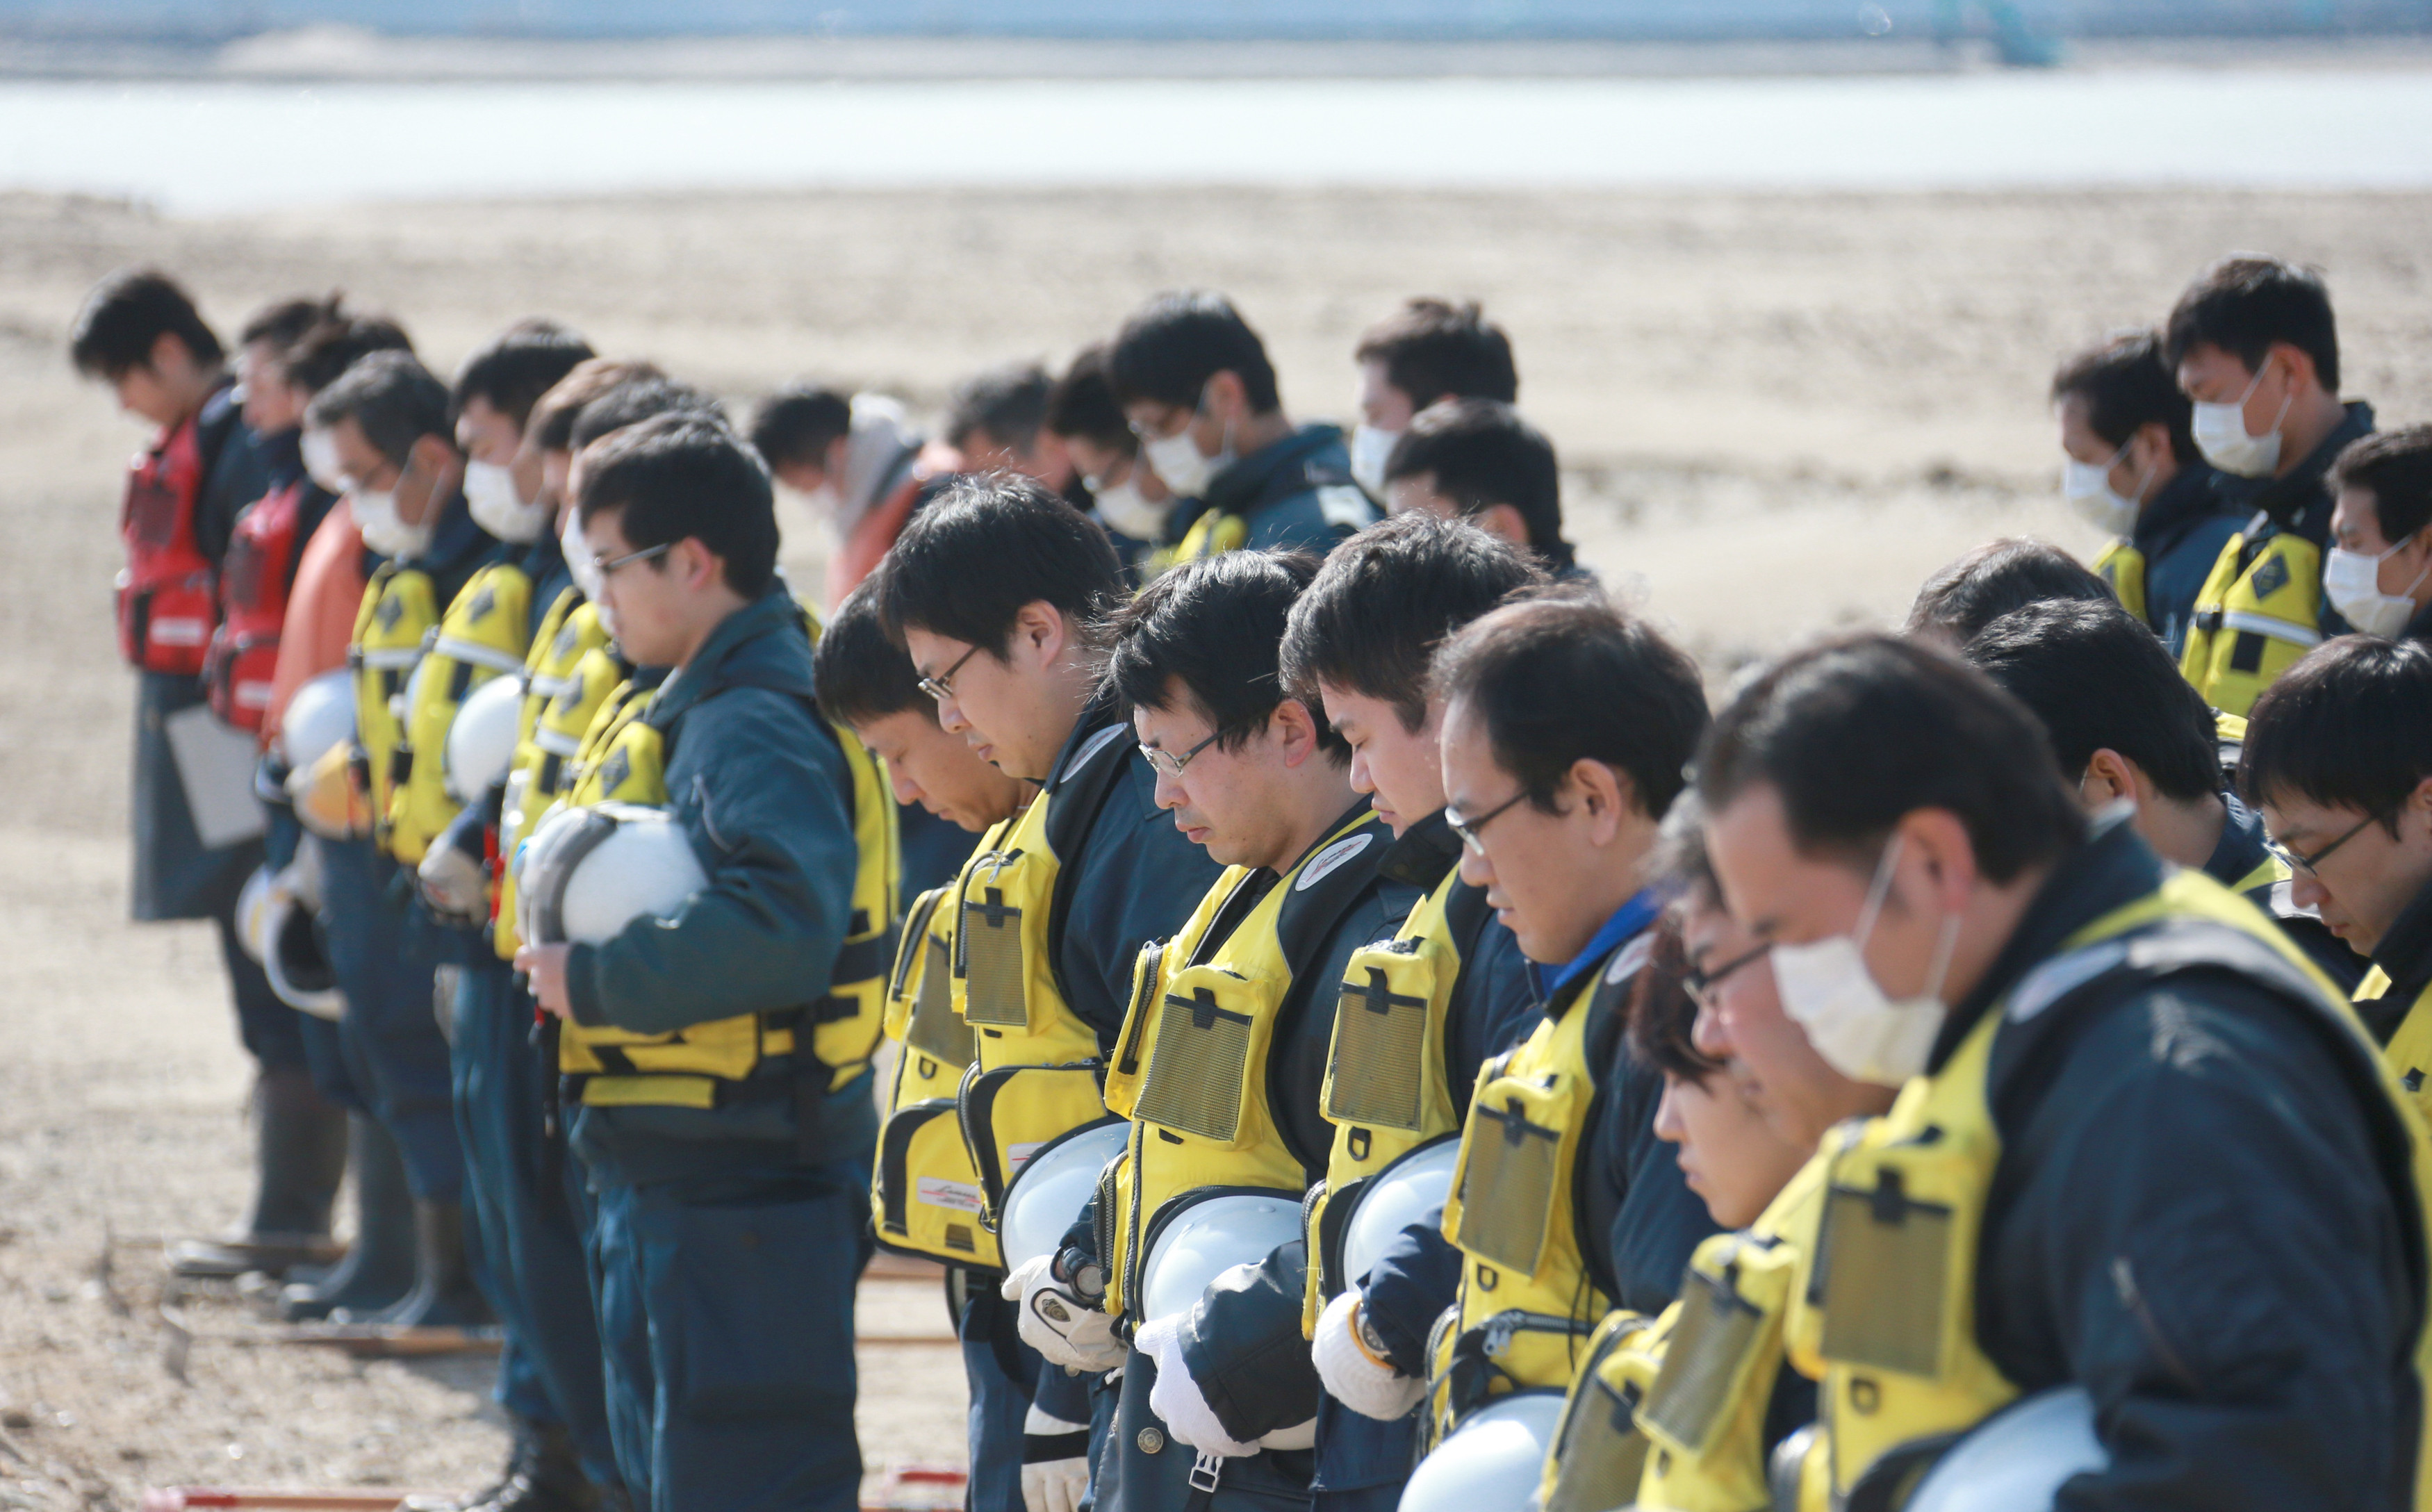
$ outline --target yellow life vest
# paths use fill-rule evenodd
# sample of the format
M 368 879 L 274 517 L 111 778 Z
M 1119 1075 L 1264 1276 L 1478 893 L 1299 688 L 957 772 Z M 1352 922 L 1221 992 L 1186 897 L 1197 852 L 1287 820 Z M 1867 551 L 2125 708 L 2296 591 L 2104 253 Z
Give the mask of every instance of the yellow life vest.
M 599 623 L 597 610 L 570 587 L 560 594 L 535 637 L 527 659 L 518 742 L 502 805 L 494 945 L 500 960 L 512 960 L 517 948 L 513 871 L 508 863 L 551 806 L 565 796 L 572 764 L 594 716 L 630 673 Z
M 1285 1138 L 1269 1100 L 1269 1056 L 1284 1005 L 1296 979 L 1351 906 L 1371 885 L 1390 840 L 1373 810 L 1364 806 L 1278 878 L 1264 879 L 1252 867 L 1229 866 L 1174 939 L 1145 947 L 1136 967 L 1133 999 L 1105 1082 L 1107 1109 L 1133 1121 L 1127 1147 L 1101 1184 L 1100 1232 L 1113 1242 L 1099 1249 L 1108 1276 L 1105 1309 L 1138 1321 L 1142 1265 L 1163 1224 L 1208 1190 L 1264 1189 L 1301 1195 L 1308 1185 L 1305 1162 Z
M 2272 529 L 2259 518 L 2227 540 L 2194 601 L 2180 665 L 2184 676 L 2213 707 L 2242 717 L 2264 689 L 2322 641 L 2322 550 L 2300 534 Z
M 1346 964 L 1320 1107 L 1335 1130 L 1325 1181 L 1310 1193 L 1307 1211 L 1308 1264 L 1303 1332 L 1312 1337 L 1317 1316 L 1355 1278 L 1343 1273 L 1344 1233 L 1364 1183 L 1412 1149 L 1458 1132 L 1460 1117 L 1445 1065 L 1446 1015 L 1463 966 L 1462 944 L 1474 939 L 1487 910 L 1482 890 L 1461 884 L 1455 865 L 1413 910 L 1393 939 L 1362 947 Z
M 375 840 L 385 848 L 388 820 L 407 746 L 405 690 L 424 653 L 427 637 L 441 618 L 431 574 L 392 561 L 378 565 L 365 585 L 348 647 L 348 664 L 355 684 L 357 711 L 356 748 L 363 763 L 370 811 L 375 820 Z
M 801 1009 L 779 1014 L 747 1013 L 655 1034 L 566 1023 L 559 1031 L 559 1069 L 580 1082 L 582 1102 L 592 1106 L 646 1105 L 713 1109 L 749 1080 L 765 1059 L 799 1053 L 803 1027 L 809 1027 L 809 1052 L 829 1073 L 821 1092 L 841 1088 L 861 1073 L 874 1051 L 883 1020 L 899 871 L 893 802 L 883 765 L 847 731 L 831 723 L 852 777 L 853 826 L 858 856 L 848 929 L 823 996 Z M 610 801 L 666 806 L 666 738 L 646 717 L 658 690 L 640 691 L 630 681 L 610 696 L 588 731 L 568 802 L 584 807 Z
M 532 579 L 520 565 L 501 561 L 477 570 L 444 613 L 410 681 L 414 703 L 405 712 L 404 740 L 393 757 L 393 782 L 383 828 L 385 848 L 402 864 L 416 865 L 463 807 L 446 789 L 444 757 L 448 731 L 464 698 L 472 690 L 498 676 L 522 674 L 530 643 Z
M 1678 1313 L 1677 1306 L 1659 1320 L 1621 1309 L 1610 1314 L 1592 1336 L 1541 1472 L 1539 1512 L 1607 1512 L 1630 1505 L 1641 1483 L 1648 1445 L 1631 1418 L 1661 1367 L 1665 1338 Z
M 2151 624 L 2148 613 L 2146 583 L 2147 563 L 2143 553 L 2126 537 L 2113 537 L 2095 557 L 2091 568 L 2110 588 L 2121 607 L 2141 622 Z
M 2432 1121 L 2432 1087 L 2426 1087 L 2427 1074 L 2432 1074 L 2432 987 L 2427 987 L 2408 1008 L 2382 1052 L 2383 1063 L 2399 1086 L 2428 1121 Z M 2383 967 L 2374 964 L 2364 975 L 2354 994 L 2354 1001 L 2380 1003 L 2389 994 L 2393 983 Z M 2432 1453 L 2432 1442 L 2427 1442 L 2425 1453 Z
M 1648 952 L 1644 933 L 1615 950 L 1604 966 L 1569 986 L 1525 1042 L 1484 1065 L 1472 1100 L 1443 1223 L 1444 1236 L 1464 1252 L 1458 1305 L 1440 1321 L 1430 1341 L 1427 1403 L 1429 1442 L 1441 1441 L 1476 1407 L 1512 1389 L 1565 1389 L 1592 1333 L 1614 1303 L 1594 1278 L 1575 1223 L 1579 1164 L 1592 1125 L 1600 1071 L 1613 1064 L 1629 984 Z
M 981 1186 L 983 1226 L 994 1231 L 1006 1183 L 1039 1148 L 1067 1132 L 1105 1117 L 1097 1032 L 1069 1008 L 1055 950 L 1062 925 L 1060 914 L 1072 877 L 1066 865 L 1121 780 L 1131 749 L 1129 725 L 1116 722 L 1082 735 L 1022 814 L 979 847 L 959 878 L 950 1000 L 973 1033 L 975 1055 L 958 1089 L 959 1117 Z
M 1987 1070 L 2003 1024 L 2037 1020 L 2081 992 L 2119 990 L 2122 977 L 2153 979 L 2182 968 L 2227 967 L 2308 1009 L 2363 1100 L 2385 1101 L 2396 1137 L 2385 1136 L 2392 1161 L 2405 1160 L 2415 1193 L 2432 1192 L 2432 1150 L 2421 1117 L 2373 1055 L 2369 1038 L 2322 973 L 2252 905 L 2196 870 L 2176 869 L 2153 892 L 2088 924 L 2030 972 L 1969 1033 L 1943 1068 L 1909 1082 L 1887 1115 L 1836 1128 L 1801 1179 L 1820 1184 L 1823 1198 L 1789 1242 L 1798 1253 L 1786 1329 L 1791 1360 L 1820 1377 L 1818 1443 L 1834 1504 L 1917 1473 L 1949 1441 L 2020 1395 L 1977 1342 L 1976 1273 L 1981 1226 L 2001 1150 L 1987 1104 Z M 2432 1381 L 2432 1329 L 2414 1342 L 2419 1376 Z M 2432 1456 L 2418 1455 L 2418 1505 L 2432 1494 Z
M 976 1035 L 954 1010 L 953 967 L 962 878 L 924 894 L 908 910 L 889 983 L 884 1033 L 899 1047 L 896 1067 L 885 1088 L 870 1204 L 877 1244 L 892 1252 L 994 1269 L 1004 1265 L 996 1235 L 981 1224 L 981 1190 L 974 1163 L 961 1128 L 958 1096 L 964 1074 L 976 1058 Z M 990 829 L 977 848 L 990 850 L 1016 821 L 1007 818 Z

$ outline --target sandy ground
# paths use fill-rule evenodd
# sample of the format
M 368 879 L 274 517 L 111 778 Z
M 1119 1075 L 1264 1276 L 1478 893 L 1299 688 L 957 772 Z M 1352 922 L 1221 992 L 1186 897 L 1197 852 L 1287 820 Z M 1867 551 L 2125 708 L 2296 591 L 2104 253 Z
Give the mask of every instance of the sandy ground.
M 173 1371 L 156 1243 L 234 1215 L 246 1185 L 245 1075 L 205 932 L 125 923 L 124 756 L 130 682 L 113 662 L 108 606 L 116 469 L 139 433 L 66 368 L 62 336 L 81 292 L 111 266 L 152 260 L 188 277 L 225 329 L 267 297 L 335 287 L 400 314 L 443 370 L 509 319 L 539 311 L 574 322 L 606 352 L 645 354 L 740 401 L 796 373 L 886 386 L 931 407 L 960 374 L 1005 358 L 1060 360 L 1157 288 L 1196 283 L 1230 290 L 1276 352 L 1289 408 L 1307 418 L 1347 411 L 1355 334 L 1412 292 L 1480 297 L 1515 337 L 1528 408 L 1564 450 L 1573 533 L 1605 579 L 1682 634 L 1715 676 L 1818 627 L 1892 621 L 1931 567 L 1997 534 L 2036 532 L 2081 551 L 2094 543 L 2060 508 L 2043 386 L 2059 353 L 2113 327 L 2156 318 L 2193 269 L 2229 248 L 2266 248 L 2323 264 L 2344 315 L 2348 392 L 2373 397 L 2387 424 L 2432 415 L 2432 196 L 2178 193 L 1895 197 L 1236 192 L 759 195 L 346 210 L 177 223 L 107 202 L 0 195 L 0 1506 L 131 1506 L 141 1486 L 202 1481 L 452 1485 L 489 1470 L 502 1447 L 482 1361 L 365 1365 L 268 1344 L 234 1292 L 190 1294 L 177 1303 L 198 1337 Z M 902 1345 L 864 1349 L 863 1441 L 872 1466 L 960 1458 L 962 1386 L 951 1351 Z M 942 1317 L 932 1293 L 901 1283 L 865 1291 L 865 1328 L 931 1332 Z M 819 552 L 807 521 L 789 517 L 789 562 L 810 569 Z

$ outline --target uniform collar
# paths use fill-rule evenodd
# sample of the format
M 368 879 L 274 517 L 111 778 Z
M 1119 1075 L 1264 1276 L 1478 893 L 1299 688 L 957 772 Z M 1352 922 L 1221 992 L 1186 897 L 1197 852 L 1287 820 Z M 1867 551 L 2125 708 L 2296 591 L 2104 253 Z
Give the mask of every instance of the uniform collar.
M 2410 1002 L 2412 998 L 2432 983 L 2432 885 L 2428 885 L 2403 909 L 2370 957 L 2399 990 L 2390 996 Z
M 2149 561 L 2161 554 L 2191 525 L 2221 511 L 2224 502 L 2218 489 L 2221 474 L 2200 460 L 2182 462 L 2170 479 L 2139 512 L 2131 532 L 2132 543 Z
M 1208 483 L 1206 498 L 1207 509 L 1239 514 L 1249 512 L 1260 504 L 1302 491 L 1310 484 L 1301 464 L 1313 454 L 1341 443 L 1341 430 L 1330 424 L 1310 424 L 1234 462 Z
M 1377 866 L 1379 874 L 1395 882 L 1430 891 L 1458 865 L 1461 845 L 1440 810 L 1411 825 L 1390 845 Z
M 2260 815 L 2229 792 L 2220 794 L 2225 809 L 2225 820 L 2220 838 L 2202 869 L 2216 882 L 2234 888 L 2271 858 Z
M 807 635 L 802 632 L 802 611 L 781 582 L 759 599 L 734 612 L 712 630 L 695 656 L 680 672 L 669 673 L 651 707 L 651 723 L 665 729 L 674 718 L 718 689 L 739 680 L 733 675 L 745 663 L 771 662 L 767 667 L 754 666 L 751 681 L 757 686 L 795 688 L 807 697 L 815 693 L 806 672 L 808 661 Z M 784 631 L 802 636 L 802 669 L 757 654 L 757 642 Z
M 1951 1009 L 1935 1043 L 1926 1070 L 1938 1071 L 1973 1028 L 2030 969 L 2055 952 L 2063 942 L 2084 926 L 2161 885 L 2165 865 L 2134 831 L 2124 811 L 2096 818 L 2089 838 L 2053 866 L 1983 980 L 1966 1000 Z
M 1118 699 L 1108 695 L 1099 695 L 1086 704 L 1041 782 L 1041 792 L 1051 792 L 1061 786 L 1071 776 L 1074 767 L 1099 753 L 1107 745 L 1122 741 L 1130 727 L 1122 717 Z
M 1529 977 L 1541 1001 L 1551 1007 L 1569 986 L 1591 971 L 1654 921 L 1663 904 L 1653 889 L 1643 890 L 1629 899 L 1602 925 L 1582 951 L 1548 979 L 1544 965 L 1528 962 Z
M 419 569 L 445 572 L 454 565 L 498 545 L 497 541 L 473 520 L 461 490 L 444 506 L 427 548 L 404 563 Z
M 2361 400 L 2346 404 L 2343 421 L 2288 475 L 2257 481 L 2249 496 L 2253 507 L 2263 512 L 2273 526 L 2296 532 L 2318 544 L 2326 538 L 2331 502 L 2322 484 L 2332 462 L 2345 446 L 2373 430 L 2375 419 L 2371 406 Z

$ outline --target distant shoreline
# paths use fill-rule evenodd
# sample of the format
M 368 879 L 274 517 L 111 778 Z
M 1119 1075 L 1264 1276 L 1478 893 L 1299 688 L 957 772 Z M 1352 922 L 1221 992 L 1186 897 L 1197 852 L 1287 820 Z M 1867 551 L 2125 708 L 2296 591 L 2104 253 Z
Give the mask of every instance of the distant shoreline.
M 213 42 L 98 40 L 0 34 L 0 78 L 291 82 L 490 82 L 948 81 L 980 79 L 1624 78 L 1937 75 L 1999 68 L 1994 43 L 1974 36 L 1947 43 L 1917 35 L 1796 41 L 1628 42 L 1592 40 L 1301 41 L 1140 41 L 1051 38 L 752 36 L 565 39 L 470 35 L 394 37 L 347 26 L 317 26 Z M 2068 39 L 2059 66 L 2072 72 L 2138 69 L 2422 69 L 2432 65 L 2432 35 L 2419 34 Z

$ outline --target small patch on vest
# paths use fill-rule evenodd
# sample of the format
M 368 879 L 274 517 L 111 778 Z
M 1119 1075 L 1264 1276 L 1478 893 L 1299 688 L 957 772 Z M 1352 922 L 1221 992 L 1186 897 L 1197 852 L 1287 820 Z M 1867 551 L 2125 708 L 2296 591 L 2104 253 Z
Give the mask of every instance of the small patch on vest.
M 2012 994 L 2006 1016 L 2014 1022 L 2024 1022 L 2036 1016 L 2073 990 L 2124 962 L 2129 956 L 2129 943 L 2121 939 L 2070 951 L 2048 961 L 2028 973 Z
M 603 793 L 613 793 L 623 785 L 632 775 L 629 752 L 620 746 L 600 766 L 600 778 Z
M 981 1195 L 977 1185 L 934 1177 L 920 1177 L 916 1183 L 915 1197 L 918 1201 L 927 1205 L 975 1214 L 981 1210 Z
M 1072 759 L 1058 777 L 1059 781 L 1067 780 L 1089 762 L 1094 756 L 1125 734 L 1128 727 L 1120 724 L 1107 727 L 1088 738 L 1075 751 Z
M 495 592 L 491 586 L 485 584 L 467 606 L 467 614 L 471 621 L 478 622 L 489 616 L 496 607 Z
M 552 644 L 551 654 L 553 659 L 562 660 L 574 653 L 578 640 L 578 628 L 570 621 L 563 626 Z
M 1362 832 L 1345 837 L 1322 850 L 1306 865 L 1294 885 L 1294 892 L 1305 891 L 1362 852 L 1375 837 L 1371 832 Z
M 571 676 L 566 686 L 556 701 L 556 707 L 562 711 L 569 712 L 580 705 L 583 697 L 584 677 L 578 673 Z
M 393 630 L 402 617 L 404 607 L 402 600 L 395 596 L 384 596 L 375 612 L 375 619 L 383 630 Z
M 2287 586 L 2291 579 L 2286 557 L 2275 552 L 2267 556 L 2254 570 L 2251 580 L 2251 587 L 2257 599 L 2268 599 Z
M 1637 971 L 1646 964 L 1651 954 L 1653 942 L 1650 934 L 1642 933 L 1618 951 L 1605 972 L 1604 981 L 1608 983 L 1618 983 Z

